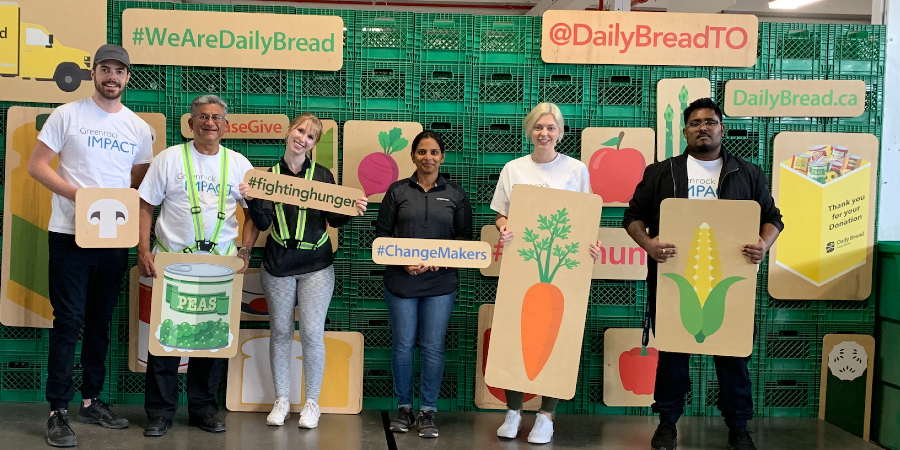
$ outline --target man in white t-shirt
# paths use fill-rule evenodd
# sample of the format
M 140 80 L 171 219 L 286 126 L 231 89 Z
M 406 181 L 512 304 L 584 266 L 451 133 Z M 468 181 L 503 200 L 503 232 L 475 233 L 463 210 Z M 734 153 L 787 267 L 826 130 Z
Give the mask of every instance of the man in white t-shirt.
M 120 46 L 104 45 L 97 51 L 91 73 L 96 90 L 92 97 L 65 104 L 55 109 L 41 129 L 36 146 L 28 163 L 28 174 L 52 191 L 52 214 L 48 226 L 49 274 L 49 298 L 54 314 L 53 327 L 50 331 L 47 373 L 46 397 L 51 407 L 51 416 L 47 425 L 46 440 L 53 447 L 71 447 L 76 445 L 76 437 L 69 424 L 67 408 L 74 395 L 73 376 L 75 349 L 82 325 L 84 329 L 80 362 L 83 368 L 82 403 L 77 418 L 80 422 L 97 424 L 114 429 L 126 428 L 130 422 L 112 412 L 108 405 L 98 399 L 106 374 L 105 364 L 109 343 L 109 326 L 127 264 L 128 249 L 82 249 L 75 242 L 75 194 L 78 189 L 87 187 L 118 188 L 138 187 L 152 157 L 151 129 L 143 120 L 122 104 L 120 98 L 130 78 L 130 61 L 127 52 Z M 57 171 L 50 166 L 58 156 L 59 162 Z
M 752 262 L 759 265 L 784 226 L 781 215 L 769 191 L 765 174 L 759 167 L 728 152 L 722 145 L 722 137 L 725 129 L 720 108 L 709 97 L 693 101 L 684 112 L 685 126 L 683 132 L 687 141 L 687 150 L 683 153 L 647 167 L 624 215 L 623 225 L 631 236 L 652 258 L 648 263 L 648 314 L 655 324 L 657 267 L 676 255 L 679 250 L 674 244 L 659 242 L 660 205 L 663 200 L 669 198 L 752 200 L 760 204 L 759 237 L 757 242 L 745 244 L 739 251 Z M 684 411 L 684 397 L 691 390 L 689 354 L 659 351 L 653 409 L 660 417 L 660 424 L 651 441 L 651 448 L 673 450 L 677 444 L 676 423 Z M 728 448 L 734 450 L 756 450 L 746 426 L 753 415 L 753 395 L 748 369 L 749 357 L 730 357 L 716 356 L 715 363 L 720 392 L 718 406 L 729 429 Z
M 243 260 L 245 271 L 249 263 L 249 252 L 259 233 L 251 220 L 246 220 L 243 229 L 243 245 L 239 251 L 234 242 L 238 235 L 237 207 L 244 208 L 245 217 L 250 217 L 238 187 L 252 166 L 244 156 L 220 145 L 220 140 L 227 130 L 227 104 L 216 95 L 201 95 L 191 102 L 189 124 L 195 140 L 168 148 L 155 157 L 139 190 L 141 199 L 140 236 L 138 247 L 138 265 L 142 277 L 157 277 L 153 254 L 161 252 L 182 252 L 221 255 L 235 255 Z M 178 404 L 178 371 L 180 356 L 156 356 L 149 354 L 147 363 L 145 409 L 149 419 L 144 436 L 163 436 L 171 426 Z M 190 358 L 187 376 L 189 423 L 207 432 L 225 432 L 225 423 L 216 416 L 219 410 L 216 395 L 225 360 L 220 358 Z M 156 241 L 151 247 L 150 232 L 155 206 L 162 206 L 155 227 Z

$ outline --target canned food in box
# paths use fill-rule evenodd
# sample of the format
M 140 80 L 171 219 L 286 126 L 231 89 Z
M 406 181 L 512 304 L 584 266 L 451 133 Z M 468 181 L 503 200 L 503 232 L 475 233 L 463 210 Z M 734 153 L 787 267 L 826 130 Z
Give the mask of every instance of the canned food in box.
M 824 161 L 811 161 L 809 164 L 808 177 L 824 185 L 826 181 L 826 173 L 828 169 L 828 164 Z
M 856 169 L 860 167 L 861 161 L 861 157 L 853 155 L 848 155 L 846 159 L 845 169 L 851 171 Z
M 819 146 L 815 146 L 810 148 L 808 152 L 807 152 L 810 156 L 811 161 L 822 161 L 827 160 L 828 156 L 828 146 L 821 145 Z
M 847 147 L 842 146 L 834 145 L 831 151 L 831 159 L 838 159 L 842 160 L 848 155 L 848 151 Z
M 840 174 L 844 167 L 844 160 L 842 159 L 831 159 L 829 162 L 829 166 L 828 170 L 835 173 Z
M 810 155 L 801 153 L 793 155 L 791 164 L 791 168 L 801 173 L 806 174 L 808 173 L 808 167 L 810 160 Z

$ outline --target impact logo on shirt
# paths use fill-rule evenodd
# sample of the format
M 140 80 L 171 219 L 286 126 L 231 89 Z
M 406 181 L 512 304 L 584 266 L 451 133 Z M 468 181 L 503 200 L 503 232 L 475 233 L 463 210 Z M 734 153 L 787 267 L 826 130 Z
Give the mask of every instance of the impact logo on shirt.
M 118 133 L 92 129 L 82 127 L 78 131 L 87 138 L 87 148 L 98 148 L 111 151 L 117 151 L 132 155 L 136 154 L 137 148 L 137 144 L 120 138 Z
M 696 199 L 718 199 L 718 180 L 710 178 L 692 178 L 688 180 L 689 198 Z
M 216 177 L 204 175 L 194 175 L 197 193 L 204 193 L 211 192 L 218 195 L 220 183 Z M 183 172 L 176 174 L 176 179 L 185 181 L 184 185 L 185 192 L 189 192 L 189 190 L 185 174 Z M 230 195 L 235 187 L 232 183 L 228 183 L 227 188 L 227 193 Z

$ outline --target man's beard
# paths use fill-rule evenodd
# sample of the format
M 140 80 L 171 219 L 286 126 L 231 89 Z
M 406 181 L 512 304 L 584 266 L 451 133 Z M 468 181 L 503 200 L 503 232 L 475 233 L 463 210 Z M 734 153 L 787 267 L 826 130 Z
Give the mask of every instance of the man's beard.
M 123 94 L 124 90 L 121 84 L 118 89 L 115 93 L 111 94 L 107 93 L 102 83 L 95 80 L 94 82 L 96 91 L 104 98 L 108 100 L 114 100 L 119 98 Z
M 713 147 L 710 145 L 706 144 L 704 145 L 694 146 L 690 146 L 687 148 L 695 153 L 701 154 L 705 154 L 709 153 L 713 151 Z

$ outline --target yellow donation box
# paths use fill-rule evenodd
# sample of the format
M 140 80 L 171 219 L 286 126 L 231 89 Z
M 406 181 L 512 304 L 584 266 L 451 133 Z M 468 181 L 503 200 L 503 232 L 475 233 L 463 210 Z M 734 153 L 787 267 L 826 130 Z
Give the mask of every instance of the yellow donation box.
M 838 158 L 828 158 L 847 151 L 839 147 L 824 146 L 820 149 L 813 149 L 809 152 L 796 154 L 790 159 L 782 161 L 779 166 L 780 184 L 778 195 L 779 208 L 785 218 L 786 226 L 778 241 L 777 264 L 817 286 L 821 286 L 866 263 L 867 253 L 870 195 L 872 168 L 870 161 L 851 155 L 842 155 Z

